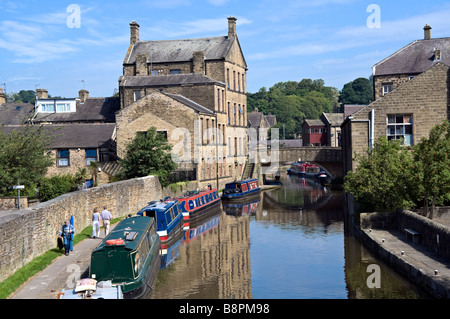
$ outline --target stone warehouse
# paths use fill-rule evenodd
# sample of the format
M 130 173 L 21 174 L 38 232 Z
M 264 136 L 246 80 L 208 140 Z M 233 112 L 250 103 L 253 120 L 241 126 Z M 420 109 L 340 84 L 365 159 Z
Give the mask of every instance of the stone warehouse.
M 229 181 L 241 178 L 246 163 L 247 145 L 247 104 L 246 79 L 247 65 L 236 32 L 236 18 L 230 17 L 228 21 L 228 36 L 197 39 L 146 41 L 140 41 L 139 26 L 134 20 L 130 25 L 130 44 L 123 63 L 123 76 L 119 77 L 120 110 L 117 114 L 117 154 L 121 156 L 127 144 L 137 133 L 146 131 L 153 126 L 173 144 L 175 156 L 179 159 L 180 169 L 195 170 L 200 187 L 209 184 L 220 187 Z
M 354 154 L 363 152 L 372 145 L 378 137 L 384 136 L 389 140 L 404 139 L 406 145 L 414 145 L 419 143 L 421 139 L 427 137 L 432 127 L 450 118 L 449 88 L 450 78 L 450 38 L 431 39 L 431 26 L 426 25 L 424 29 L 424 39 L 415 41 L 373 66 L 374 90 L 375 101 L 345 119 L 341 127 L 342 132 L 343 164 L 344 173 L 355 169 L 357 165 L 354 161 Z

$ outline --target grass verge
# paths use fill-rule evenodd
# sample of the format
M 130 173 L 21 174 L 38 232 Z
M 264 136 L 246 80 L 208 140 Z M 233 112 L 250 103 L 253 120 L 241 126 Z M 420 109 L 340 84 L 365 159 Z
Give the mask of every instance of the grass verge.
M 53 260 L 60 256 L 61 256 L 62 252 L 56 247 L 35 258 L 31 261 L 18 270 L 12 275 L 0 283 L 0 299 L 6 299 L 23 284 L 29 279 L 44 269 L 51 264 Z M 89 238 L 92 234 L 92 226 L 88 226 L 79 233 L 74 236 L 73 243 L 74 247 L 78 243 L 85 239 Z M 116 218 L 111 221 L 111 225 L 112 224 L 119 222 L 122 218 Z M 56 237 L 55 242 L 56 244 Z

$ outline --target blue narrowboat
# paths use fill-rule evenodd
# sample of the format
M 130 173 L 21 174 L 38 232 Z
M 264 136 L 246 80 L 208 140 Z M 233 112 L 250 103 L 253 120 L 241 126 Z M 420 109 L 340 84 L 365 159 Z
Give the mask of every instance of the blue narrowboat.
M 222 199 L 227 200 L 240 199 L 259 194 L 260 188 L 259 183 L 257 179 L 248 179 L 246 180 L 236 181 L 226 184 L 222 195 Z
M 183 197 L 178 197 L 179 208 L 183 215 L 183 226 L 184 230 L 189 229 L 189 222 L 198 217 L 203 213 L 211 209 L 215 206 L 219 206 L 220 201 L 220 197 L 217 189 L 211 189 L 204 191 L 198 191 L 198 190 L 186 192 Z
M 90 278 L 103 282 L 110 282 L 113 291 L 115 286 L 119 286 L 122 294 L 125 299 L 147 297 L 156 279 L 157 274 L 160 268 L 160 250 L 161 244 L 160 239 L 156 231 L 156 226 L 154 218 L 138 216 L 133 216 L 120 221 L 117 225 L 91 253 L 90 272 Z
M 256 214 L 257 211 L 260 206 L 260 200 L 259 198 L 257 199 L 252 199 L 252 200 L 241 203 L 235 203 L 231 202 L 227 203 L 223 203 L 223 209 L 227 215 L 232 215 L 237 217 L 239 216 L 252 215 Z
M 177 199 L 168 199 L 155 202 L 151 202 L 145 207 L 140 210 L 137 214 L 139 216 L 146 216 L 155 218 L 157 227 L 157 232 L 161 240 L 161 246 L 169 245 L 176 239 L 178 232 L 183 232 L 182 224 L 183 216 L 181 211 L 179 208 Z

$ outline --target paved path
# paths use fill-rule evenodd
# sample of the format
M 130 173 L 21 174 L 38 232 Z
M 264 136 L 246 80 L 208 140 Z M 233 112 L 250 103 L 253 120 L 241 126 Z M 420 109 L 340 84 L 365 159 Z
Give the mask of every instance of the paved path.
M 101 241 L 104 237 L 93 239 L 89 238 L 82 241 L 75 245 L 72 253 L 71 251 L 68 257 L 63 254 L 54 260 L 47 268 L 31 278 L 10 296 L 9 299 L 56 299 L 59 292 L 63 289 L 74 288 L 74 284 L 77 279 L 87 277 L 90 263 L 90 256 L 92 251 Z M 103 236 L 103 228 L 100 235 Z
M 400 270 L 410 278 L 420 285 L 425 285 L 430 292 L 442 298 L 450 298 L 450 259 L 439 256 L 436 252 L 429 250 L 423 245 L 419 243 L 414 243 L 410 240 L 407 240 L 405 233 L 397 230 L 363 230 L 369 238 L 379 245 L 379 250 L 385 255 L 384 257 L 390 260 L 393 265 Z

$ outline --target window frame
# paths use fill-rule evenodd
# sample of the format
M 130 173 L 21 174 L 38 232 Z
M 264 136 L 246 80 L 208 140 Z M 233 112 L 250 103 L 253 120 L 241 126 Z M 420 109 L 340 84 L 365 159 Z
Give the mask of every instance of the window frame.
M 70 167 L 70 150 L 68 149 L 59 149 L 55 152 L 57 152 L 57 167 Z M 67 152 L 67 156 L 62 156 L 62 152 Z M 60 162 L 64 160 L 67 160 L 67 164 L 62 164 L 62 162 Z
M 414 143 L 414 122 L 412 113 L 398 113 L 394 114 L 386 114 L 386 136 L 387 140 L 396 140 L 403 139 L 406 146 L 412 146 Z

